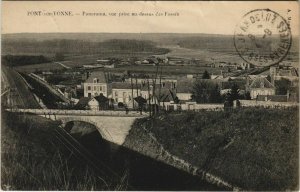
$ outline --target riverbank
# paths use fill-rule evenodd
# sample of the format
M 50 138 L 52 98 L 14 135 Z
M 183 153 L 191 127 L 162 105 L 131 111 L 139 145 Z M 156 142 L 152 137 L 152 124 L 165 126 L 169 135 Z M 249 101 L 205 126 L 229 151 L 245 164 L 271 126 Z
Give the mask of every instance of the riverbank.
M 187 163 L 194 166 L 182 168 L 192 173 L 198 170 L 192 167 L 197 167 L 202 171 L 227 182 L 231 185 L 248 190 L 296 190 L 298 186 L 298 138 L 299 134 L 298 127 L 298 108 L 286 110 L 278 109 L 247 108 L 228 112 L 221 111 L 215 112 L 206 111 L 200 112 L 186 112 L 161 115 L 152 119 L 146 118 L 137 120 L 131 130 L 127 140 L 124 144 L 126 147 L 133 148 L 157 159 L 171 163 L 175 166 L 178 161 L 170 156 L 177 157 L 182 160 L 180 167 Z M 155 140 L 170 154 L 168 159 L 168 155 L 161 152 Z M 147 132 L 155 138 L 151 140 L 147 139 Z M 134 142 L 130 137 L 140 138 Z

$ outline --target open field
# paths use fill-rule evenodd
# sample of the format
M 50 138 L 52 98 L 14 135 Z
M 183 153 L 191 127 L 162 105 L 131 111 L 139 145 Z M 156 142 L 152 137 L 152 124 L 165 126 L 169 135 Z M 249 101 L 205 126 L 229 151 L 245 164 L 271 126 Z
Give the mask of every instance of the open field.
M 139 119 L 134 126 L 137 128 L 143 127 L 153 133 L 160 143 L 172 154 L 187 161 L 200 168 L 224 179 L 229 182 L 246 190 L 269 190 L 273 191 L 286 190 L 297 190 L 299 179 L 298 171 L 299 157 L 299 149 L 298 108 L 286 109 L 277 109 L 247 108 L 228 112 L 221 111 L 215 112 L 204 111 L 202 112 L 186 112 L 161 115 L 153 119 Z
M 46 63 L 30 65 L 27 65 L 15 67 L 16 70 L 21 72 L 30 73 L 32 72 L 47 71 L 60 70 L 65 69 L 60 65 L 56 63 L 52 62 L 50 63 Z
M 201 60 L 204 64 L 216 62 L 224 61 L 234 63 L 238 63 L 243 62 L 243 61 L 236 52 L 227 52 L 221 53 L 223 52 L 217 52 L 201 49 L 193 49 L 185 48 L 178 46 L 165 46 L 166 49 L 167 47 L 170 51 L 169 53 L 165 54 L 165 56 L 172 57 L 177 57 L 190 59 L 192 58 Z

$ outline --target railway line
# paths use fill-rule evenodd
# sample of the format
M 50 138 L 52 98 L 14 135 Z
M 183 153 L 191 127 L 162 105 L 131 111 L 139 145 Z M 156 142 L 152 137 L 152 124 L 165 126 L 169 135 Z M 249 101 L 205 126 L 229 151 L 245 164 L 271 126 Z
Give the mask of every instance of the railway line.
M 5 75 L 4 81 L 5 80 L 8 82 L 4 82 L 8 85 L 8 92 L 6 95 L 6 99 L 11 101 L 10 102 L 10 107 L 25 108 L 31 107 L 34 108 L 40 108 L 39 104 L 38 103 L 35 99 L 29 88 L 26 84 L 26 83 L 22 78 L 19 73 L 18 73 L 12 69 L 10 69 L 4 66 L 2 66 L 3 75 Z
M 109 184 L 113 183 L 117 185 L 118 183 L 122 183 L 124 179 L 118 174 L 109 167 L 102 162 L 96 159 L 96 157 L 86 149 L 73 137 L 65 130 L 61 127 L 58 127 L 54 129 L 54 135 L 58 142 L 64 146 L 70 153 L 75 155 L 78 158 L 84 161 L 91 166 L 94 170 L 102 175 L 106 175 L 106 178 L 101 178 L 101 179 L 105 184 L 107 188 L 111 190 L 111 186 L 108 186 L 107 182 L 106 181 L 110 180 Z M 120 189 L 122 190 L 126 190 L 131 189 L 132 191 L 132 187 L 128 185 L 126 185 L 124 189 Z M 111 181 L 111 177 L 112 178 L 116 179 L 113 181 Z

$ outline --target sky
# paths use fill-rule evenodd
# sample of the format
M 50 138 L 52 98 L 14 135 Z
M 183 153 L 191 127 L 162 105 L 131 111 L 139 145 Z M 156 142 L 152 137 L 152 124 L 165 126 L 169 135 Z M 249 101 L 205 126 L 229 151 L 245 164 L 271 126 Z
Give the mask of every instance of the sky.
M 172 2 L 168 1 L 161 2 L 157 1 L 130 1 L 132 2 L 124 1 L 51 1 L 2 1 L 2 27 L 1 25 L 2 34 L 13 33 L 69 33 L 84 32 L 95 33 L 99 32 L 118 33 L 196 33 L 219 34 L 226 34 L 230 35 L 234 34 L 235 28 L 245 14 L 254 9 L 263 9 L 268 8 L 278 13 L 285 18 L 291 17 L 291 27 L 293 35 L 299 35 L 299 10 L 298 2 L 294 1 L 286 2 L 282 1 L 270 2 L 259 1 L 233 2 L 213 1 L 215 2 L 205 1 L 176 1 Z M 41 11 L 42 13 L 58 11 L 71 11 L 75 16 L 28 16 L 33 11 Z M 123 12 L 128 13 L 160 13 L 165 14 L 165 12 L 172 13 L 178 13 L 180 16 L 127 16 L 119 17 L 118 14 Z M 82 16 L 83 12 L 90 13 L 117 13 L 117 16 Z

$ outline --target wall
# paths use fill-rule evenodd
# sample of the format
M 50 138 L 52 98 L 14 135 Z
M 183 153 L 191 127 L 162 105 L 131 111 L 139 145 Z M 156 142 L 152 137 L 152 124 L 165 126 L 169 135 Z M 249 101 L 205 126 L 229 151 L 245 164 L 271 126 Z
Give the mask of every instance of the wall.
M 248 100 L 239 100 L 242 107 L 252 107 L 256 106 L 267 107 L 291 107 L 300 105 L 298 103 L 290 102 L 281 102 L 265 101 Z
M 84 97 L 88 97 L 88 93 L 91 93 L 91 96 L 96 96 L 100 95 L 101 92 L 106 98 L 107 96 L 107 84 L 105 83 L 84 83 Z M 88 90 L 88 88 L 90 85 L 90 90 Z

